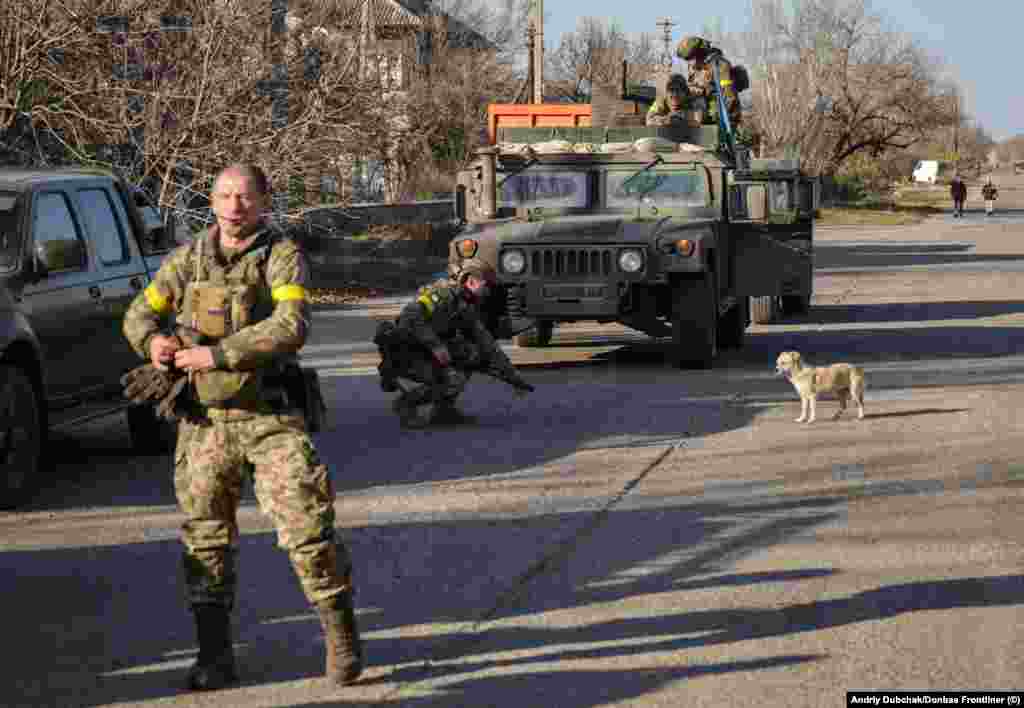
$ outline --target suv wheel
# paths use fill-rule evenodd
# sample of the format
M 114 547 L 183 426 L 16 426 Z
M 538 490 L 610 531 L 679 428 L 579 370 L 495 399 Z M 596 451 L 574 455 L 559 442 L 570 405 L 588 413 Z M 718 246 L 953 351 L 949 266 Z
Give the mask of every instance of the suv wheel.
M 126 414 L 133 448 L 137 453 L 145 455 L 161 455 L 169 453 L 174 449 L 176 437 L 176 427 L 156 416 L 155 408 L 151 405 L 134 405 L 127 409 Z
M 40 474 L 43 443 L 42 418 L 38 399 L 30 379 L 22 369 L 11 365 L 0 365 L 0 508 L 14 508 L 25 500 Z

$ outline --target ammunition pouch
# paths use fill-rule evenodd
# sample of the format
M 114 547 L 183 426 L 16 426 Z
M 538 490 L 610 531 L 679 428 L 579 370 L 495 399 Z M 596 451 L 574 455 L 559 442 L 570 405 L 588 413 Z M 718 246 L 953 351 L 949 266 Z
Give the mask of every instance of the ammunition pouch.
M 305 420 L 308 432 L 320 432 L 325 425 L 327 410 L 320 385 L 318 373 L 315 369 L 302 367 L 292 361 L 283 366 L 277 376 L 273 379 L 273 383 L 278 384 L 284 391 L 290 407 L 301 411 Z
M 247 326 L 252 322 L 258 299 L 258 292 L 255 286 L 245 284 L 215 285 L 201 281 L 189 283 L 186 287 L 185 299 L 186 311 L 185 322 L 194 324 L 195 329 L 204 337 L 216 341 L 228 336 Z

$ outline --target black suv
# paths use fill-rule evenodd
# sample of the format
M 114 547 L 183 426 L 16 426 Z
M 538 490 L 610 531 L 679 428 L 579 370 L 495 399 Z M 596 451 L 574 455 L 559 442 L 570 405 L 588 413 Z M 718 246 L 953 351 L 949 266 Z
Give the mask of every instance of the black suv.
M 132 407 L 122 398 L 119 380 L 124 372 L 142 363 L 122 335 L 122 319 L 133 297 L 148 285 L 164 254 L 174 246 L 171 227 L 144 194 L 112 175 L 81 169 L 26 169 L 0 168 L 0 507 L 10 508 L 23 501 L 40 474 L 48 431 L 124 410 L 127 414 L 133 441 L 139 451 L 166 451 L 174 432 L 157 420 L 149 406 Z

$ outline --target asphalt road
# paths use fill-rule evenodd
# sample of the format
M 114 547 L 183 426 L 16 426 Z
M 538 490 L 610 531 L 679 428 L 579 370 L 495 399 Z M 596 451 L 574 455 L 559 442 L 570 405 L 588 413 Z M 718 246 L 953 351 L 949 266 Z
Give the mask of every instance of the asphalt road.
M 359 685 L 333 693 L 319 682 L 323 648 L 318 627 L 249 489 L 241 509 L 240 594 L 235 627 L 242 685 L 213 695 L 188 695 L 179 689 L 196 649 L 178 575 L 180 556 L 169 460 L 131 456 L 124 421 L 97 421 L 58 438 L 58 466 L 28 510 L 0 515 L 1 620 L 11 641 L 0 671 L 0 704 L 16 706 L 370 706 L 844 706 L 846 689 L 1024 689 L 1024 634 L 1018 625 L 1024 591 L 1023 497 L 1024 301 L 1018 294 L 1024 225 L 1009 212 L 1003 221 L 933 219 L 921 226 L 884 231 L 837 229 L 820 232 L 814 306 L 807 316 L 749 330 L 747 348 L 727 354 L 712 372 L 680 372 L 664 363 L 665 346 L 618 327 L 565 326 L 548 349 L 509 349 L 538 392 L 519 400 L 501 383 L 473 379 L 464 402 L 474 425 L 401 432 L 376 381 L 371 337 L 377 318 L 394 316 L 399 300 L 317 312 L 306 358 L 320 369 L 331 406 L 331 426 L 316 440 L 336 482 L 339 531 L 352 548 L 369 667 Z M 774 358 L 784 349 L 797 349 L 813 362 L 856 361 L 868 371 L 867 419 L 830 421 L 835 401 L 823 400 L 814 427 L 795 424 L 800 405 L 788 383 L 773 376 Z

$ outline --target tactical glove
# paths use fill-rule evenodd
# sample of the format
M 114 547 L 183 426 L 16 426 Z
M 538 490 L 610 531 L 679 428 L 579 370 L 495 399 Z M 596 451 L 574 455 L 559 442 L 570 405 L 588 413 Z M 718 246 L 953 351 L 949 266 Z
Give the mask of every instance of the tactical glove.
M 174 381 L 172 385 L 162 398 L 157 406 L 156 412 L 158 417 L 171 422 L 190 417 L 194 411 L 193 403 L 188 386 L 189 380 L 187 376 L 182 375 Z
M 164 398 L 173 387 L 176 375 L 170 371 L 163 371 L 150 364 L 137 367 L 126 374 L 119 380 L 124 387 L 124 397 L 136 403 L 150 403 Z M 178 377 L 184 378 L 179 373 Z

